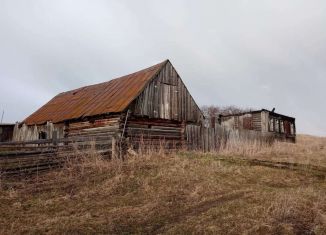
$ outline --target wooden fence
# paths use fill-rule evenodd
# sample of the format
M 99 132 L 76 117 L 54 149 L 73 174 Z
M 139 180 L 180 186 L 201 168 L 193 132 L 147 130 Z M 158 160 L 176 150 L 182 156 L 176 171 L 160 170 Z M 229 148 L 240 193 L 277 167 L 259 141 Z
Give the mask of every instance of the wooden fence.
M 69 157 L 75 155 L 79 152 L 90 151 L 95 151 L 100 154 L 108 157 L 116 154 L 118 141 L 117 137 L 107 136 L 90 137 L 81 137 L 77 138 L 53 139 L 18 142 L 10 142 L 0 143 L 0 174 L 5 175 L 11 175 L 31 173 L 43 171 L 61 166 Z
M 147 148 L 158 146 L 155 130 L 150 136 L 147 132 L 142 133 L 143 137 L 139 137 L 139 129 L 128 129 L 128 138 L 121 138 L 118 133 L 106 133 L 106 128 L 98 132 L 85 135 L 74 135 L 67 138 L 59 139 L 53 138 L 53 139 L 18 142 L 12 142 L 0 143 L 0 174 L 9 175 L 38 172 L 61 166 L 69 157 L 75 155 L 79 152 L 94 151 L 106 157 L 123 157 L 126 149 L 134 145 L 136 152 L 138 147 Z M 264 136 L 261 132 L 252 131 L 228 130 L 218 125 L 213 128 L 195 125 L 187 125 L 177 131 L 173 139 L 165 138 L 160 141 L 164 149 L 165 145 L 168 151 L 180 149 L 194 151 L 202 151 L 207 152 L 214 151 L 218 151 L 228 142 L 235 144 L 243 139 L 248 140 L 255 140 L 268 141 L 271 139 L 269 135 Z M 141 140 L 144 138 L 149 138 L 153 140 L 153 146 L 149 146 L 151 142 Z M 167 131 L 172 132 L 167 127 Z
M 194 150 L 208 152 L 214 151 L 214 152 L 218 151 L 222 148 L 228 143 L 237 144 L 241 142 L 245 142 L 248 143 L 252 141 L 267 143 L 274 141 L 275 137 L 273 133 L 263 133 L 258 131 L 246 130 L 238 130 L 230 129 L 217 125 L 214 128 L 210 127 L 199 126 L 193 125 L 187 125 L 186 130 L 186 141 L 188 150 Z

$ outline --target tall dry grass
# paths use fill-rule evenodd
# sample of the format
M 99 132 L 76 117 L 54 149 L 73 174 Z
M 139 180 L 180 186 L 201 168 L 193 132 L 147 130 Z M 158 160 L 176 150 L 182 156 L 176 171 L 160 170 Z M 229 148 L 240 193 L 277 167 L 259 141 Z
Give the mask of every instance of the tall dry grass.
M 145 150 L 140 154 L 130 151 L 128 157 L 123 161 L 118 157 L 108 160 L 94 150 L 80 152 L 76 150 L 75 156 L 68 158 L 64 168 L 33 178 L 3 181 L 0 192 L 0 234 L 92 234 L 96 233 L 107 234 L 232 234 L 326 234 L 326 181 L 309 174 L 285 169 L 274 169 L 261 166 L 252 166 L 234 162 L 221 161 L 214 154 L 192 153 L 187 152 L 167 154 L 163 146 L 159 149 Z M 304 136 L 296 144 L 278 143 L 274 146 L 261 146 L 248 150 L 229 149 L 221 153 L 229 156 L 250 154 L 250 158 L 272 153 L 288 154 L 287 146 L 295 147 L 302 143 L 301 149 L 309 146 L 305 151 L 313 156 L 323 153 L 317 147 L 320 140 Z
M 326 166 L 326 138 L 310 136 L 308 135 L 298 135 L 296 143 L 283 142 L 277 141 L 271 144 L 266 142 L 257 140 L 239 139 L 232 140 L 228 142 L 219 150 L 218 154 L 224 156 L 240 156 L 248 158 L 262 159 L 267 160 L 282 161 L 286 162 L 308 164 Z

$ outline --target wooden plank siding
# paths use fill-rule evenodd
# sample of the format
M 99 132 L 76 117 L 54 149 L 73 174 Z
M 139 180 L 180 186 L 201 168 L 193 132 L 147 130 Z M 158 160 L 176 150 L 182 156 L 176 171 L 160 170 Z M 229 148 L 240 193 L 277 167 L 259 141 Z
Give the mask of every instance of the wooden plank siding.
M 182 123 L 177 121 L 169 120 L 157 119 L 139 118 L 131 117 L 128 121 L 125 130 L 125 136 L 131 148 L 138 149 L 142 147 L 157 149 L 159 147 L 163 147 L 167 150 L 176 150 L 182 147 L 183 138 L 183 134 Z M 121 129 L 123 128 L 121 124 Z
M 295 142 L 296 138 L 295 127 L 295 118 L 289 117 L 266 110 L 262 110 L 249 112 L 237 114 L 230 115 L 220 116 L 220 124 L 224 127 L 231 130 L 251 130 L 262 133 L 266 133 L 272 135 L 276 139 L 282 141 L 286 141 Z
M 50 122 L 45 123 L 47 124 L 41 125 L 29 125 L 23 124 L 20 126 L 17 122 L 14 128 L 13 135 L 13 141 L 25 141 L 38 140 L 40 132 L 42 132 L 46 133 L 46 139 L 52 139 L 52 135 L 54 132 L 57 133 L 57 138 L 62 138 L 64 137 L 65 129 L 66 127 L 64 123 L 60 123 L 54 124 Z
M 120 130 L 119 131 L 119 126 L 121 119 L 120 115 L 113 115 L 113 116 L 100 119 L 83 121 L 84 122 L 73 122 L 68 124 L 68 128 L 64 131 L 66 131 L 66 136 L 69 137 L 94 137 L 103 135 L 106 136 L 114 136 L 119 134 Z
M 195 123 L 200 123 L 203 119 L 203 115 L 201 111 L 190 94 L 183 82 L 169 61 L 162 69 L 158 75 L 148 84 L 144 90 L 135 101 L 133 106 L 132 113 L 137 116 L 159 119 L 174 120 L 179 122 L 183 121 Z
M 260 131 L 262 130 L 261 120 L 261 116 L 260 113 L 254 113 L 253 112 L 252 117 L 253 130 Z

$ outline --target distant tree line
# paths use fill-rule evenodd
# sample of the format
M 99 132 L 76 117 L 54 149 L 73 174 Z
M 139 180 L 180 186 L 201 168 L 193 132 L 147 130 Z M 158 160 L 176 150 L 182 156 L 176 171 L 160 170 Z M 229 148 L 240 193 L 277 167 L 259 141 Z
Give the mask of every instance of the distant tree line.
M 218 118 L 219 115 L 227 115 L 240 113 L 247 112 L 248 112 L 254 109 L 248 108 L 243 108 L 235 106 L 227 106 L 209 105 L 205 105 L 201 107 L 201 109 L 206 118 Z

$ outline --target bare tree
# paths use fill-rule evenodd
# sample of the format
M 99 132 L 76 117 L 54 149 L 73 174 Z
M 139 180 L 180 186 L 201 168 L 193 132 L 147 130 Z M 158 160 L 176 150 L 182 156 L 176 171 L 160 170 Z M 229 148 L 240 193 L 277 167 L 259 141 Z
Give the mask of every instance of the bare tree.
M 220 107 L 215 105 L 212 105 L 208 106 L 206 105 L 202 107 L 202 110 L 205 116 L 208 120 L 207 124 L 212 127 L 215 127 L 215 124 L 217 120 L 220 113 Z
M 229 115 L 247 112 L 251 111 L 254 109 L 248 108 L 241 108 L 233 105 L 231 106 L 226 106 L 222 107 L 217 105 L 205 105 L 201 107 L 201 108 L 206 118 L 216 118 L 220 115 Z
M 225 115 L 235 114 L 247 112 L 251 111 L 253 109 L 247 108 L 241 108 L 233 105 L 231 106 L 226 106 L 222 108 L 221 107 L 221 111 L 220 114 Z
M 210 106 L 204 105 L 205 106 L 201 106 L 203 107 L 201 108 L 203 112 L 206 117 L 217 117 L 220 113 L 220 108 L 219 106 L 211 105 Z

